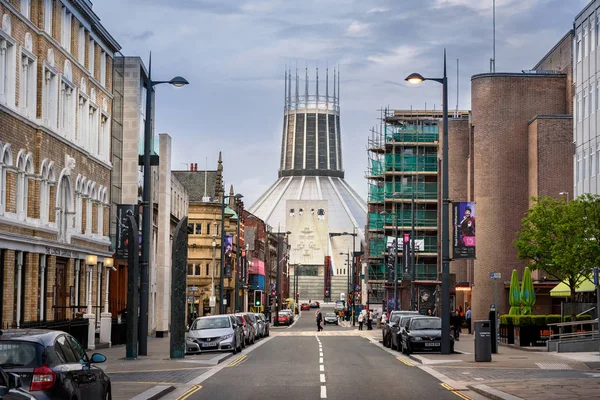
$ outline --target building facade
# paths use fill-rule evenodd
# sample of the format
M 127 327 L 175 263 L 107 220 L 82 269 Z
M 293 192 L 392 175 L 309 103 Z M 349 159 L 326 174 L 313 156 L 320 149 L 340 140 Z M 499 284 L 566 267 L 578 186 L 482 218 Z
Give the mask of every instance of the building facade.
M 573 139 L 575 150 L 573 155 L 574 173 L 573 198 L 585 193 L 600 194 L 600 130 L 598 126 L 600 118 L 600 1 L 592 1 L 574 18 L 573 33 L 572 74 L 574 91 L 572 99 L 573 103 L 573 118 L 574 134 Z
M 89 1 L 40 1 L 0 1 L 0 132 L 1 150 L 0 255 L 2 278 L 1 314 L 2 326 L 20 327 L 54 321 L 71 321 L 84 315 L 98 322 L 107 298 L 106 285 L 109 269 L 104 266 L 104 260 L 111 257 L 109 234 L 111 159 L 112 67 L 114 55 L 121 47 L 102 26 Z M 84 336 L 79 339 L 90 346 Z

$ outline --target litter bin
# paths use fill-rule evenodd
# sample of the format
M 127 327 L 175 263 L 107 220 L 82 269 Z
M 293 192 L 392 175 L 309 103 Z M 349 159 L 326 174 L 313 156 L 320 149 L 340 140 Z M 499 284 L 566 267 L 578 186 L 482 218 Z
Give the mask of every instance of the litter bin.
M 491 353 L 491 324 L 489 320 L 474 321 L 475 347 L 475 362 L 491 362 L 492 358 Z

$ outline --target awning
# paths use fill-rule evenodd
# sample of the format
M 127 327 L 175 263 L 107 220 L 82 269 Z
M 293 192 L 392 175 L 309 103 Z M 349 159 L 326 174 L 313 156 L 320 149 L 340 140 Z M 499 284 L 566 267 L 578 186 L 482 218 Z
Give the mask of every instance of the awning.
M 586 278 L 582 277 L 579 282 L 575 290 L 576 293 L 593 292 L 595 291 L 595 287 L 593 283 L 593 278 L 591 277 Z M 550 290 L 550 295 L 553 297 L 569 297 L 571 293 L 568 284 L 563 281 Z

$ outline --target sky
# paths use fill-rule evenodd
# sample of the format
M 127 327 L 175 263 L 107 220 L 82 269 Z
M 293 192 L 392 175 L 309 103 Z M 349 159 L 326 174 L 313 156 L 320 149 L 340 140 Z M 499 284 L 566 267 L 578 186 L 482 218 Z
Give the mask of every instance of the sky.
M 387 107 L 398 109 L 441 109 L 441 86 L 432 81 L 413 87 L 403 79 L 414 71 L 430 77 L 441 77 L 443 49 L 447 48 L 450 109 L 459 108 L 470 109 L 470 77 L 475 74 L 488 72 L 492 53 L 492 0 L 94 0 L 93 8 L 104 26 L 120 44 L 124 55 L 140 56 L 147 61 L 151 51 L 153 79 L 164 81 L 181 74 L 191 83 L 187 87 L 158 86 L 156 96 L 156 132 L 172 135 L 172 169 L 187 169 L 190 162 L 198 163 L 198 169 L 216 169 L 219 150 L 223 152 L 224 178 L 227 190 L 233 183 L 236 193 L 244 194 L 244 203 L 249 207 L 277 178 L 281 145 L 284 98 L 284 74 L 286 67 L 303 69 L 308 65 L 311 85 L 314 85 L 314 67 L 319 67 L 321 82 L 324 82 L 324 68 L 338 66 L 341 72 L 341 128 L 346 181 L 366 199 L 367 140 L 372 127 L 379 124 L 380 109 Z M 589 0 L 496 0 L 496 72 L 519 72 L 533 67 L 572 27 L 574 18 Z

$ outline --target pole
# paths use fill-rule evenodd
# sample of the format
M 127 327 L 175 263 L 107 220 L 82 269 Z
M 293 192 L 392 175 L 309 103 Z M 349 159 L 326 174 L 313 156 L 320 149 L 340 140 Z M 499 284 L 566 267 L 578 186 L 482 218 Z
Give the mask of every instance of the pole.
M 356 326 L 355 309 L 356 302 L 355 299 L 356 295 L 354 293 L 357 284 L 356 269 L 356 251 L 355 247 L 356 237 L 356 227 L 353 226 L 353 255 L 352 266 L 353 272 L 353 289 L 352 312 L 352 320 L 353 326 Z
M 140 268 L 140 295 L 139 302 L 140 306 L 139 325 L 138 336 L 139 334 L 138 355 L 147 355 L 147 345 L 149 308 L 149 261 L 151 237 L 151 217 L 150 213 L 151 191 L 151 155 L 152 133 L 152 103 L 153 83 L 151 77 L 151 55 L 148 70 L 148 77 L 146 81 L 146 103 L 144 133 L 144 143 L 143 166 L 144 170 L 143 183 L 143 193 L 142 238 Z
M 394 261 L 394 310 L 398 310 L 398 295 L 397 290 L 398 276 L 398 230 L 399 220 L 398 216 L 397 203 L 394 203 L 394 207 L 396 216 L 395 236 Z
M 276 235 L 277 239 L 276 265 L 276 300 L 275 304 L 276 308 L 276 317 L 275 321 L 276 321 L 275 325 L 278 326 L 279 324 L 279 311 L 281 298 L 280 275 L 280 267 L 279 263 L 280 255 L 280 235 L 279 230 Z
M 350 297 L 349 297 L 351 292 L 350 283 L 350 253 L 348 249 L 347 256 L 347 270 L 346 268 L 347 276 L 347 293 L 348 293 L 346 302 L 347 306 L 348 318 L 350 318 L 350 300 L 349 302 Z
M 448 219 L 449 213 L 449 196 L 448 155 L 448 86 L 446 68 L 446 51 L 444 48 L 443 87 L 443 130 L 442 169 L 442 219 L 442 331 L 441 354 L 450 354 L 450 302 L 449 261 L 449 223 Z
M 213 234 L 212 247 L 212 254 L 211 275 L 211 297 L 215 297 L 214 273 L 216 265 L 215 264 L 216 242 L 216 234 L 217 233 Z M 211 315 L 215 314 L 215 306 L 211 307 Z M 216 222 L 215 221 L 215 231 L 217 227 Z
M 235 284 L 234 308 L 234 312 L 241 311 L 239 293 L 239 281 L 241 276 L 240 272 L 241 268 L 240 247 L 240 224 L 241 216 L 240 209 L 238 201 L 237 209 L 238 213 L 237 228 L 237 236 L 236 263 Z
M 413 181 L 412 193 L 411 204 L 411 244 L 410 249 L 411 263 L 411 283 L 410 287 L 411 293 L 411 311 L 416 310 L 416 299 L 414 287 L 414 283 L 416 279 L 415 247 L 415 207 L 414 184 L 414 178 Z
M 220 281 L 219 298 L 219 302 L 220 314 L 225 314 L 224 299 L 224 267 L 225 237 L 225 218 L 224 214 L 225 208 L 225 192 L 224 189 L 222 193 L 221 228 L 221 238 L 220 261 L 220 268 L 219 277 Z

